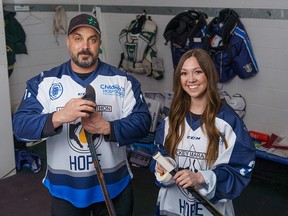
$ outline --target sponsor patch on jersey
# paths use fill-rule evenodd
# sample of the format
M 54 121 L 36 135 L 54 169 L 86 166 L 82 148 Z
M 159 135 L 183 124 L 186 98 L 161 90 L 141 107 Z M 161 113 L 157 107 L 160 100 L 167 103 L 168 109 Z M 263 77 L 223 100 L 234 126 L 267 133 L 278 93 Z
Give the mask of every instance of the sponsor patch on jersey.
M 116 85 L 105 84 L 101 84 L 100 87 L 102 89 L 102 93 L 105 95 L 113 95 L 117 96 L 121 98 L 124 98 L 125 94 L 125 88 L 120 86 L 121 85 L 115 84 Z
M 112 112 L 112 106 L 110 105 L 97 105 L 96 107 L 96 111 L 99 112 Z
M 49 90 L 49 94 L 50 98 L 52 101 L 57 99 L 62 95 L 63 91 L 63 87 L 61 83 L 53 83 L 50 88 Z

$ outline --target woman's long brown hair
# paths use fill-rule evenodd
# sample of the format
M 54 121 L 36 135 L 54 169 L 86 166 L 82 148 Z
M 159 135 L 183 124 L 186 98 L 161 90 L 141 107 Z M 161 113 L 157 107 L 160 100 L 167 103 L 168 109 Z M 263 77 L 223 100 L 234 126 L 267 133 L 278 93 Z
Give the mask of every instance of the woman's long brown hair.
M 184 135 L 185 129 L 185 120 L 186 116 L 189 111 L 191 103 L 191 96 L 183 90 L 180 82 L 181 70 L 184 63 L 188 58 L 192 57 L 196 58 L 201 68 L 205 74 L 208 82 L 206 92 L 206 97 L 207 105 L 203 112 L 201 116 L 201 127 L 203 131 L 207 135 L 209 143 L 207 150 L 207 154 L 206 158 L 208 166 L 211 166 L 218 156 L 219 137 L 221 137 L 225 144 L 226 149 L 228 145 L 224 137 L 218 129 L 216 128 L 215 121 L 216 116 L 219 111 L 221 102 L 220 97 L 219 91 L 217 87 L 218 78 L 218 74 L 214 64 L 208 53 L 205 50 L 198 48 L 187 51 L 185 54 L 183 54 L 179 62 L 175 71 L 173 83 L 174 93 L 173 99 L 170 107 L 169 116 L 169 128 L 168 133 L 165 139 L 165 147 L 170 156 L 175 159 L 176 150 L 178 145 L 182 139 Z

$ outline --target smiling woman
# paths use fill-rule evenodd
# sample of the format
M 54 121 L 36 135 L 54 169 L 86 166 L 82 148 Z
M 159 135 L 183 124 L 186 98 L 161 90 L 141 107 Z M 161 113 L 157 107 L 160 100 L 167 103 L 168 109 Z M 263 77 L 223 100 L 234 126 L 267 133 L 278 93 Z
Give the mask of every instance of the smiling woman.
M 248 184 L 252 176 L 252 171 L 255 161 L 255 147 L 243 122 L 237 114 L 229 105 L 221 102 L 219 90 L 217 88 L 218 76 L 214 63 L 208 53 L 204 49 L 196 48 L 188 51 L 182 55 L 175 71 L 174 80 L 174 96 L 171 105 L 168 117 L 161 122 L 157 129 L 155 137 L 155 142 L 156 146 L 159 150 L 176 169 L 175 174 L 169 181 L 163 181 L 157 177 L 167 174 L 167 170 L 161 164 L 154 162 L 151 166 L 161 187 L 158 197 L 155 215 L 163 216 L 168 214 L 179 215 L 190 215 L 195 214 L 210 215 L 209 210 L 214 209 L 213 205 L 207 205 L 198 198 L 205 197 L 204 200 L 210 200 L 223 215 L 230 216 L 235 215 L 232 200 L 236 198 Z M 191 193 L 191 186 L 195 189 L 197 193 Z M 182 154 L 181 152 L 189 152 L 189 154 Z M 182 206 L 189 206 L 187 209 Z M 179 199 L 179 203 L 174 201 Z
M 206 75 L 202 69 L 201 68 L 196 58 L 192 56 L 185 61 L 182 67 L 180 77 L 181 85 L 185 92 L 191 96 L 193 101 L 192 105 L 190 109 L 190 111 L 196 114 L 202 114 L 204 110 L 203 108 L 205 107 L 206 103 L 205 94 L 207 87 L 207 79 Z M 198 106 L 193 106 L 196 105 Z

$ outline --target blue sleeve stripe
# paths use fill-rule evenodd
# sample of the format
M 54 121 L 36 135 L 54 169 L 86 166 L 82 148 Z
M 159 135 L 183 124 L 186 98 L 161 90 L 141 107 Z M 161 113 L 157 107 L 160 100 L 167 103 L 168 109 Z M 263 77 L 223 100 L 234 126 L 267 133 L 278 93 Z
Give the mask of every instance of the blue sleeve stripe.
M 253 64 L 257 71 L 259 71 L 257 63 L 254 55 L 253 50 L 251 46 L 251 43 L 250 43 L 247 35 L 246 32 L 238 27 L 237 27 L 234 32 L 235 34 L 236 35 L 243 39 L 244 42 L 246 46 L 246 48 L 249 54 L 251 61 L 252 59 Z

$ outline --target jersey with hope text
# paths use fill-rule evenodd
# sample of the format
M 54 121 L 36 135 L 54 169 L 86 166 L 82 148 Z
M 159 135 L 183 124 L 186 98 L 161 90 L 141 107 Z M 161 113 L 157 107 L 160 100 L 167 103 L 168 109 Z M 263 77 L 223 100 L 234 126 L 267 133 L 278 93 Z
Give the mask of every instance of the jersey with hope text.
M 125 145 L 130 144 L 139 139 L 144 137 L 148 134 L 151 123 L 151 117 L 146 103 L 142 95 L 140 83 L 134 78 L 128 74 L 118 69 L 103 62 L 99 62 L 97 69 L 87 78 L 83 80 L 74 73 L 71 68 L 69 61 L 49 71 L 46 71 L 28 81 L 26 91 L 18 110 L 15 114 L 13 120 L 13 124 L 15 136 L 23 140 L 36 140 L 47 138 L 46 142 L 47 154 L 47 170 L 43 182 L 53 196 L 67 200 L 77 207 L 82 208 L 96 202 L 104 201 L 104 199 L 96 174 L 92 159 L 81 123 L 80 119 L 65 124 L 59 128 L 47 130 L 47 123 L 51 117 L 53 112 L 63 109 L 64 106 L 70 99 L 75 98 L 84 97 L 86 90 L 86 86 L 90 85 L 95 89 L 96 95 L 96 110 L 108 121 L 113 124 L 112 133 L 116 139 L 111 141 L 108 137 L 101 135 L 93 135 L 94 146 L 96 150 L 111 198 L 117 197 L 128 184 L 133 177 L 127 159 Z
M 205 180 L 205 184 L 197 187 L 200 193 L 208 199 L 226 216 L 234 215 L 234 210 L 232 200 L 237 197 L 250 181 L 255 161 L 255 148 L 247 130 L 243 122 L 232 109 L 229 105 L 223 104 L 216 118 L 216 126 L 225 137 L 229 146 L 226 149 L 223 141 L 219 138 L 219 155 L 212 167 L 208 167 L 206 160 L 206 154 L 208 142 L 207 136 L 203 132 L 200 126 L 200 118 L 190 113 L 186 116 L 184 137 L 177 147 L 175 161 L 177 164 L 178 168 L 188 169 L 193 172 L 201 172 Z M 161 186 L 158 196 L 157 202 L 157 206 L 155 215 L 176 216 L 204 215 L 206 216 L 212 214 L 186 190 L 177 185 L 170 182 L 169 184 L 161 183 L 156 181 L 157 184 Z M 155 143 L 164 156 L 168 156 L 163 147 L 164 139 L 168 132 L 168 116 L 159 126 L 156 133 Z M 152 169 L 155 167 L 155 164 L 150 164 Z

